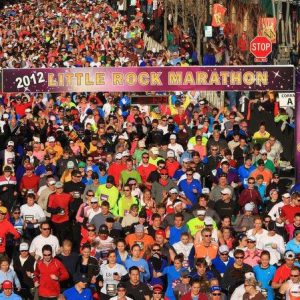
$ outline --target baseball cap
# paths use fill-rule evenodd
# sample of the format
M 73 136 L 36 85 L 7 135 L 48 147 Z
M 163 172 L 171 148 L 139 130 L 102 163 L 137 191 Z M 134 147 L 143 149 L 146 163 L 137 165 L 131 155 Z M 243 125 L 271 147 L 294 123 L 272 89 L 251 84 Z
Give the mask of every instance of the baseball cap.
M 90 201 L 92 203 L 98 203 L 99 201 L 97 197 L 92 197 Z
M 5 214 L 7 213 L 7 208 L 3 206 L 0 206 L 0 213 Z
M 73 169 L 74 167 L 74 162 L 72 161 L 68 161 L 67 164 L 67 168 L 69 169 Z
M 245 273 L 245 279 L 255 278 L 255 274 L 252 272 L 249 272 Z
M 247 203 L 244 208 L 245 211 L 253 211 L 254 207 L 252 203 Z
M 83 283 L 87 283 L 88 281 L 88 279 L 86 275 L 81 273 L 76 273 L 73 278 L 74 278 L 74 283 L 83 282 Z
M 167 150 L 167 157 L 173 157 L 174 159 L 175 155 L 175 154 L 173 150 L 169 150 L 168 152 Z
M 26 170 L 33 170 L 34 168 L 35 167 L 31 164 L 26 164 L 25 167 Z
M 78 163 L 78 168 L 85 168 L 86 167 L 86 163 L 85 163 L 81 161 L 81 162 Z
M 86 172 L 91 171 L 93 171 L 93 168 L 90 166 L 86 168 Z
M 159 153 L 159 149 L 157 147 L 153 147 L 149 150 L 155 155 L 158 155 Z
M 4 281 L 3 281 L 2 285 L 2 289 L 12 289 L 13 287 L 13 283 L 11 281 L 7 280 L 6 280 Z
M 126 150 L 122 152 L 122 157 L 126 157 L 131 155 L 130 154 L 128 150 Z
M 210 189 L 205 187 L 205 188 L 202 189 L 202 194 L 209 194 L 210 193 Z
M 7 145 L 10 146 L 14 146 L 14 142 L 13 141 L 9 141 Z
M 205 216 L 206 212 L 206 210 L 197 210 L 197 216 Z
M 99 234 L 108 234 L 109 233 L 107 225 L 104 224 L 100 226 L 99 230 Z
M 286 259 L 295 259 L 295 253 L 292 251 L 289 250 L 285 252 L 284 257 Z
M 142 148 L 146 147 L 145 142 L 144 140 L 140 140 L 138 143 L 138 147 Z
M 185 159 L 184 157 L 182 161 L 184 162 L 182 163 L 187 163 L 191 161 L 191 159 L 187 157 Z
M 160 235 L 164 237 L 165 238 L 166 238 L 166 234 L 164 230 L 160 229 L 158 229 L 157 231 L 156 229 L 155 235 Z
M 190 144 L 187 145 L 187 150 L 194 150 L 194 145 Z
M 123 155 L 122 157 L 122 153 L 118 153 L 115 155 L 115 159 L 119 160 L 122 159 Z
M 221 291 L 222 290 L 220 286 L 213 286 L 210 288 L 210 292 L 219 291 Z
M 178 190 L 175 188 L 173 188 L 169 190 L 169 193 L 172 194 L 178 194 Z
M 162 292 L 163 290 L 163 286 L 159 284 L 155 284 L 153 287 L 153 291 L 155 291 Z
M 260 154 L 267 154 L 267 151 L 265 149 L 261 149 L 260 152 Z
M 63 183 L 59 181 L 55 183 L 55 188 L 62 188 L 63 187 Z
M 211 217 L 207 216 L 204 218 L 204 224 L 207 225 L 213 225 L 213 219 Z
M 144 232 L 144 226 L 141 224 L 139 224 L 135 226 L 135 231 L 136 233 L 140 232 Z
M 184 270 L 180 272 L 180 277 L 184 278 L 191 277 L 190 272 L 188 270 Z
M 51 137 L 48 137 L 47 141 L 50 142 L 55 142 L 55 138 L 53 136 L 49 136 Z
M 221 245 L 219 248 L 219 253 L 229 253 L 229 249 L 227 245 Z
M 171 134 L 170 137 L 170 141 L 172 139 L 176 139 L 177 138 L 175 134 Z
M 285 198 L 290 198 L 291 197 L 290 193 L 285 193 L 281 196 Z
M 52 179 L 47 183 L 50 185 L 55 185 L 56 183 L 57 182 L 53 179 Z
M 29 245 L 27 243 L 23 242 L 24 243 L 21 243 L 19 247 L 19 251 L 28 251 L 29 249 Z
M 248 235 L 247 240 L 254 242 L 256 242 L 256 237 L 252 235 L 253 236 L 249 236 Z
M 228 188 L 224 188 L 221 192 L 221 194 L 226 195 L 231 195 L 232 194 L 230 189 Z

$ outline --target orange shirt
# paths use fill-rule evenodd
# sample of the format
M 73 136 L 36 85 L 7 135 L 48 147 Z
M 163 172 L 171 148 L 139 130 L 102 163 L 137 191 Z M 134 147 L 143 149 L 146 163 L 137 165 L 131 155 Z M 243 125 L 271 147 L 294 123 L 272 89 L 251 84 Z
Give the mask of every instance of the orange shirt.
M 154 241 L 153 239 L 150 235 L 146 234 L 145 233 L 142 239 L 138 239 L 134 233 L 127 235 L 125 239 L 126 244 L 129 245 L 130 249 L 134 244 L 136 244 L 140 245 L 141 249 L 141 253 L 140 257 L 142 258 L 144 255 L 145 251 L 149 249 L 154 243 Z
M 205 246 L 204 246 L 203 242 L 199 242 L 201 243 L 194 245 L 195 249 L 195 257 L 197 258 L 201 258 L 210 257 L 208 258 L 213 259 L 217 256 L 218 250 L 218 244 L 212 242 L 209 247 Z
M 257 175 L 262 175 L 264 179 L 264 183 L 265 181 L 266 185 L 269 185 L 270 181 L 271 181 L 272 177 L 273 176 L 271 171 L 270 170 L 265 168 L 262 172 L 257 169 L 256 169 L 251 173 L 249 177 L 254 177 L 255 179 Z

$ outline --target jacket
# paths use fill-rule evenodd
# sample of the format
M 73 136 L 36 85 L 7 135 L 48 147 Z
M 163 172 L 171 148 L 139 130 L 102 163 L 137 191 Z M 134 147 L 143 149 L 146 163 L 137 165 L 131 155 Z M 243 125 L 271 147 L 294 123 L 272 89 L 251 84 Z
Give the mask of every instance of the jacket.
M 29 277 L 28 277 L 26 272 L 28 271 L 32 273 L 34 272 L 35 258 L 31 255 L 30 254 L 22 266 L 19 255 L 20 254 L 18 254 L 13 257 L 13 266 L 15 273 L 16 271 L 17 276 L 19 279 L 23 288 L 33 288 L 34 286 L 33 279 Z
M 62 263 L 57 259 L 53 258 L 48 265 L 43 260 L 39 260 L 36 264 L 36 268 L 34 274 L 35 275 L 34 280 L 35 284 L 37 281 L 39 284 L 38 291 L 38 295 L 44 297 L 58 297 L 60 293 L 60 282 L 68 279 L 69 275 L 66 269 Z M 52 274 L 56 275 L 60 279 L 56 280 L 52 280 L 50 276 Z
M 8 220 L 4 219 L 1 223 L 0 221 L 0 253 L 4 253 L 6 248 L 7 233 L 8 235 L 9 233 L 13 235 L 14 239 L 18 239 L 20 236 L 20 235 L 14 227 Z

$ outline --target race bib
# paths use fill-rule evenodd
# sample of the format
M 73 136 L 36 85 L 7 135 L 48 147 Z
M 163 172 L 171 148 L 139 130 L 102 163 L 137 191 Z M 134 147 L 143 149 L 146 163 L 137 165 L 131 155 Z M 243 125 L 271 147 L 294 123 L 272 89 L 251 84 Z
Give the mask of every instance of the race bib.
M 0 245 L 4 244 L 3 243 L 3 239 L 4 238 L 0 237 Z
M 104 194 L 101 194 L 100 196 L 100 200 L 103 201 L 108 201 L 109 196 Z
M 115 296 L 116 295 L 117 287 L 116 289 L 116 284 L 107 284 L 106 287 L 107 295 L 111 296 Z

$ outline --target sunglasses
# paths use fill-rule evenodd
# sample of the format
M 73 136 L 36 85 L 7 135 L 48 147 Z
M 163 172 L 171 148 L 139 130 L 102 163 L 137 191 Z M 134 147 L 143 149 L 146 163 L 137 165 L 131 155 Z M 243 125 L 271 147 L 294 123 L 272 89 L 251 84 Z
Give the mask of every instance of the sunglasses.
M 221 293 L 212 293 L 213 296 L 221 296 Z
M 92 232 L 96 230 L 94 229 L 88 229 L 88 232 Z
M 97 202 L 91 202 L 91 204 L 98 204 L 98 200 Z
M 190 173 L 186 173 L 187 176 L 192 176 L 194 174 Z
M 299 277 L 299 273 L 298 275 L 292 274 L 291 273 L 290 277 Z
M 78 176 L 74 176 L 77 178 L 81 178 L 83 176 L 80 175 Z
M 235 256 L 235 259 L 244 259 L 244 256 Z
M 218 151 L 218 149 L 211 149 L 211 151 Z
M 91 194 L 87 194 L 88 197 L 93 197 L 95 195 Z
M 43 254 L 43 256 L 48 257 L 52 256 L 52 254 Z
M 206 237 L 211 237 L 213 235 L 203 235 Z
M 128 189 L 124 189 L 124 191 L 131 191 Z
M 230 254 L 226 252 L 227 253 L 220 253 L 220 255 L 224 256 L 228 256 Z
M 162 294 L 162 292 L 153 292 L 153 294 L 158 294 L 156 295 L 161 294 Z
M 144 159 L 149 159 L 148 155 L 147 157 L 141 157 Z
M 248 182 L 248 184 L 254 184 L 256 182 Z
M 247 243 L 257 243 L 254 241 L 247 241 Z
M 158 248 L 154 249 L 151 250 L 155 252 L 160 251 L 160 249 Z

